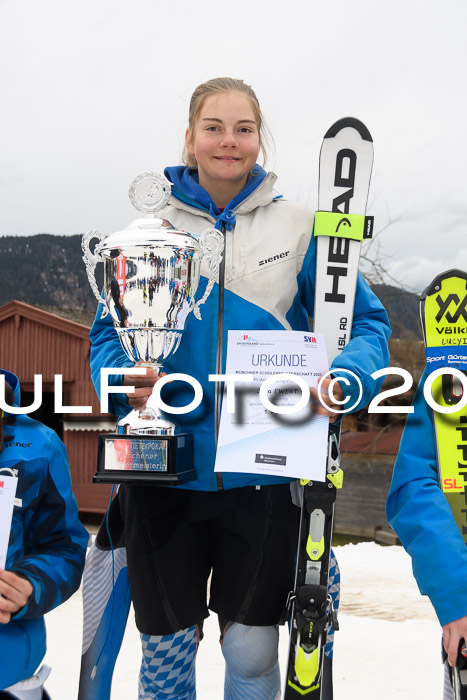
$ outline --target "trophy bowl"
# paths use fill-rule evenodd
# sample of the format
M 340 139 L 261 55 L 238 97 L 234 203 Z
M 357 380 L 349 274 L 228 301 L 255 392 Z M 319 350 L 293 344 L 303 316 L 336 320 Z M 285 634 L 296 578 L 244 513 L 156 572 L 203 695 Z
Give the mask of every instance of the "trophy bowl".
M 109 313 L 123 349 L 129 359 L 140 367 L 152 367 L 160 372 L 165 360 L 176 351 L 182 339 L 187 318 L 192 311 L 197 319 L 201 318 L 199 306 L 205 302 L 216 280 L 223 249 L 223 236 L 217 229 L 209 228 L 199 236 L 177 229 L 166 220 L 156 217 L 155 213 L 166 204 L 170 195 L 170 184 L 163 176 L 149 171 L 137 177 L 130 187 L 130 200 L 145 216 L 136 219 L 125 229 L 105 237 L 99 231 L 91 230 L 84 235 L 82 241 L 83 257 L 91 286 L 98 302 L 104 306 L 102 317 Z M 98 471 L 93 480 L 110 482 L 155 480 L 161 482 L 180 483 L 194 478 L 191 434 L 178 434 L 176 424 L 162 418 L 152 394 L 144 409 L 132 411 L 118 422 L 116 434 L 99 435 Z M 199 282 L 202 257 L 209 261 L 210 275 L 203 297 L 195 302 Z M 104 265 L 104 289 L 101 297 L 95 278 L 95 268 L 101 261 Z M 90 243 L 96 237 L 99 242 L 92 253 Z

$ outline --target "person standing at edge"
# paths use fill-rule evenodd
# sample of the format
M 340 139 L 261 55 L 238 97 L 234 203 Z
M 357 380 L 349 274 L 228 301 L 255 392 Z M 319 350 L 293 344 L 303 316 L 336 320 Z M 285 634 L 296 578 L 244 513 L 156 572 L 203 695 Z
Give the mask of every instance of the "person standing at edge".
M 414 399 L 414 412 L 408 415 L 399 448 L 387 501 L 387 511 L 388 521 L 399 537 L 403 546 L 411 557 L 414 575 L 421 593 L 429 597 L 442 627 L 444 649 L 446 653 L 444 688 L 444 700 L 452 700 L 453 694 L 450 679 L 450 668 L 456 665 L 459 644 L 462 639 L 467 640 L 467 547 L 455 520 L 449 504 L 439 485 L 432 409 L 424 398 L 423 389 L 427 375 L 426 370 L 420 380 Z
M 194 434 L 196 480 L 174 487 L 122 485 L 110 509 L 117 509 L 124 529 L 131 593 L 144 650 L 139 682 L 139 699 L 195 698 L 195 657 L 204 619 L 208 616 L 207 581 L 212 571 L 209 608 L 218 614 L 226 667 L 225 700 L 273 700 L 281 695 L 278 656 L 278 623 L 293 583 L 299 509 L 291 502 L 290 479 L 252 474 L 215 474 L 214 386 L 207 376 L 215 372 L 218 309 L 216 284 L 203 310 L 203 321 L 187 324 L 180 347 L 164 366 L 165 373 L 180 372 L 194 376 L 203 386 L 204 400 L 195 411 L 176 418 L 181 429 Z M 174 187 L 168 205 L 157 214 L 175 226 L 198 234 L 211 224 L 225 231 L 225 275 L 224 330 L 309 330 L 308 316 L 313 314 L 315 242 L 312 236 L 314 212 L 285 200 L 272 189 L 277 178 L 255 163 L 261 150 L 265 156 L 263 117 L 254 91 L 240 79 L 216 78 L 198 86 L 191 99 L 183 165 L 164 170 Z M 390 331 L 386 311 L 359 275 L 351 342 L 344 349 L 335 366 L 353 370 L 363 383 L 362 408 L 376 393 L 380 385 L 370 378 L 371 373 L 388 364 L 387 342 Z M 100 395 L 100 368 L 130 366 L 109 318 L 103 318 L 99 309 L 91 333 L 91 376 Z M 112 411 L 120 416 L 144 405 L 157 378 L 151 369 L 142 378 L 118 377 L 113 382 L 136 387 L 133 393 L 112 394 Z M 190 403 L 191 389 L 175 381 L 164 389 L 164 400 L 173 406 Z M 313 400 L 314 412 L 336 418 L 330 399 L 327 408 Z M 199 293 L 204 291 L 207 269 L 203 267 Z M 337 398 L 343 398 L 341 386 L 337 384 Z
M 89 535 L 79 521 L 77 504 L 72 492 L 66 448 L 53 430 L 23 414 L 15 415 L 0 410 L 0 476 L 17 476 L 18 480 L 5 568 L 0 570 L 0 699 L 38 700 L 49 697 L 43 686 L 50 670 L 45 666 L 33 677 L 46 652 L 46 638 L 44 614 L 66 601 L 80 586 Z M 5 375 L 6 403 L 10 406 L 18 406 L 20 397 L 19 380 L 14 374 L 0 368 L 0 374 Z

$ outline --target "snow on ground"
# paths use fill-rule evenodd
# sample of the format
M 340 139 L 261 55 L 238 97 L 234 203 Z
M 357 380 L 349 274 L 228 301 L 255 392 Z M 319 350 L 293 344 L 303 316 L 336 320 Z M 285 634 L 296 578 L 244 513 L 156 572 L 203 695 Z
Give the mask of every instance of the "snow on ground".
M 401 547 L 384 547 L 371 542 L 336 547 L 335 551 L 340 565 L 342 578 L 340 628 L 335 641 L 334 674 L 335 700 L 417 700 L 421 698 L 442 699 L 442 668 L 440 660 L 440 628 L 428 600 L 420 595 L 412 576 L 409 557 Z M 46 662 L 53 667 L 47 686 L 53 700 L 73 700 L 77 695 L 81 647 L 82 615 L 82 598 L 79 590 L 68 602 L 47 615 L 48 647 Z M 223 658 L 219 647 L 217 619 L 213 613 L 205 624 L 205 637 L 200 646 L 197 662 L 197 687 L 199 700 L 221 700 L 223 696 Z M 131 612 L 130 619 L 115 670 L 111 700 L 137 700 L 137 678 L 141 654 L 139 637 Z M 283 669 L 287 648 L 286 628 L 281 628 L 280 650 Z

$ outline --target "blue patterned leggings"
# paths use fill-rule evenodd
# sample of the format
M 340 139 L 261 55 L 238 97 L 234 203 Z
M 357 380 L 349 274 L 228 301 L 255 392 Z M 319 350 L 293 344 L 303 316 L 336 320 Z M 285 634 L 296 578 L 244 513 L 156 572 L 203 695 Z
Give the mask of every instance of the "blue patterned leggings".
M 280 678 L 277 654 L 278 640 L 278 626 L 264 627 L 254 627 L 233 623 L 226 631 L 222 648 L 226 663 L 226 672 L 224 694 L 224 700 L 275 700 L 280 697 Z M 139 700 L 196 700 L 195 660 L 199 640 L 196 627 L 191 627 L 174 634 L 159 636 L 141 634 L 143 656 L 139 680 Z M 337 611 L 339 605 L 340 577 L 337 562 L 332 552 L 330 565 L 328 589 Z M 334 630 L 330 628 L 325 649 L 326 655 L 332 658 Z

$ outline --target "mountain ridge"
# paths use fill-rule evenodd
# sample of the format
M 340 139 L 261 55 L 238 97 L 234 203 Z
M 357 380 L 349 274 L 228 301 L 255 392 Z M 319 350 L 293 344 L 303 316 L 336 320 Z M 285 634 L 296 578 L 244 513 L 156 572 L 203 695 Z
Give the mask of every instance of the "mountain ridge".
M 43 233 L 32 236 L 0 236 L 0 306 L 16 299 L 51 311 L 58 308 L 83 312 L 95 313 L 97 304 L 88 281 L 84 263 L 82 259 L 81 235 L 57 235 Z M 387 310 L 393 330 L 393 337 L 408 340 L 422 340 L 419 317 L 419 297 L 415 294 L 384 283 L 371 286 Z M 102 286 L 103 280 L 102 266 L 97 266 L 96 270 L 98 287 Z

